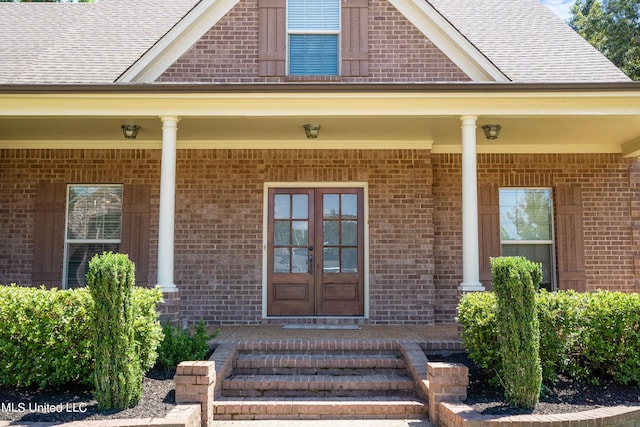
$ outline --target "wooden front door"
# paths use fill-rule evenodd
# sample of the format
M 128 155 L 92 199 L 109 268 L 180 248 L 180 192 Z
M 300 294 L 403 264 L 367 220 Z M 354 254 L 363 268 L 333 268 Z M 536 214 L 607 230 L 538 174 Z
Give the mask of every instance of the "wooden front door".
M 364 209 L 363 190 L 359 188 L 296 188 L 292 189 L 269 189 L 268 197 L 267 312 L 269 316 L 360 316 L 364 314 Z

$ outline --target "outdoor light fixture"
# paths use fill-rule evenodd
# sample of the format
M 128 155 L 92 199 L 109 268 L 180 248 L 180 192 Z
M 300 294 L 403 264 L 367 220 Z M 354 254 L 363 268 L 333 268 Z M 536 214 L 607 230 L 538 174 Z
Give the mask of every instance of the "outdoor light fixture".
M 137 136 L 140 126 L 134 124 L 132 125 L 123 124 L 121 127 L 123 132 L 124 137 L 128 139 L 135 139 Z
M 319 129 L 320 129 L 320 125 L 316 124 L 305 124 L 303 126 L 305 130 L 306 137 L 309 139 L 314 139 L 318 137 Z
M 500 133 L 501 127 L 501 125 L 495 124 L 490 124 L 482 126 L 483 131 L 484 129 L 484 134 L 487 139 L 492 140 L 497 139 Z

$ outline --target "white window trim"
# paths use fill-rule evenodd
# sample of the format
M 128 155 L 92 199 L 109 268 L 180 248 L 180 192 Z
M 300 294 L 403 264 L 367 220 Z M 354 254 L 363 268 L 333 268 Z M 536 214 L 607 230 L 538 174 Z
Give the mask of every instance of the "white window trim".
M 500 239 L 501 249 L 503 245 L 549 245 L 551 248 L 551 287 L 553 291 L 557 290 L 556 257 L 557 255 L 555 245 L 555 212 L 554 189 L 551 187 L 527 187 L 529 186 L 507 187 L 498 187 L 499 196 L 501 190 L 519 189 L 526 190 L 549 190 L 551 197 L 551 240 L 506 240 Z M 501 224 L 501 214 L 499 214 L 499 224 Z
M 262 275 L 262 319 L 319 319 L 332 318 L 369 319 L 369 217 L 368 186 L 368 182 L 265 182 L 263 190 L 263 222 Z M 267 264 L 268 236 L 267 232 L 268 228 L 269 190 L 280 188 L 360 188 L 363 190 L 364 206 L 363 218 L 364 222 L 364 289 L 364 316 L 267 316 L 267 280 L 268 268 Z
M 69 244 L 98 243 L 116 243 L 121 245 L 122 241 L 122 237 L 119 239 L 104 239 L 100 240 L 90 239 L 68 239 L 69 213 L 69 195 L 71 187 L 114 187 L 118 186 L 122 188 L 123 184 L 101 184 L 75 183 L 73 184 L 68 184 L 66 189 L 65 210 L 64 248 L 63 253 L 62 286 L 63 290 L 68 288 L 67 278 L 68 262 L 68 250 Z
M 341 76 L 342 52 L 342 5 L 340 1 L 338 21 L 339 29 L 337 30 L 289 30 L 289 20 L 288 15 L 289 1 L 287 0 L 285 10 L 286 34 L 285 41 L 286 49 L 285 68 L 286 76 L 291 76 L 290 69 L 290 56 L 289 35 L 304 35 L 308 34 L 317 35 L 338 35 L 337 76 Z M 314 77 L 312 76 L 303 76 L 300 77 Z

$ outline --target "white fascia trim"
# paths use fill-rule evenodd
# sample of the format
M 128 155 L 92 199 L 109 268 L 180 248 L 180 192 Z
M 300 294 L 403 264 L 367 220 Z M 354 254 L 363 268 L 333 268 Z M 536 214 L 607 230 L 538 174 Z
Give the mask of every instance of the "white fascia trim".
M 190 48 L 215 24 L 237 4 L 239 0 L 202 0 L 181 20 L 120 77 L 115 81 L 121 83 L 153 83 L 167 69 L 174 63 Z
M 504 74 L 447 20 L 430 4 L 423 0 L 388 0 L 401 13 L 419 30 L 427 37 L 446 55 L 475 82 L 509 82 L 508 77 Z

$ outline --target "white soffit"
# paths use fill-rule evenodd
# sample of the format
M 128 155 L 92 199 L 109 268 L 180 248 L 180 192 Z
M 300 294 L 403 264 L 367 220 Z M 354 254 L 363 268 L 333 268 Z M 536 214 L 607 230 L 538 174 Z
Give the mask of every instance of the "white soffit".
M 388 1 L 430 40 L 462 70 L 475 82 L 510 82 L 509 78 L 504 74 L 427 1 L 423 0 L 390 0 Z
M 135 63 L 117 79 L 117 83 L 154 83 L 161 74 L 173 64 L 190 48 L 213 26 L 237 4 L 239 0 L 202 0 L 181 20 Z

